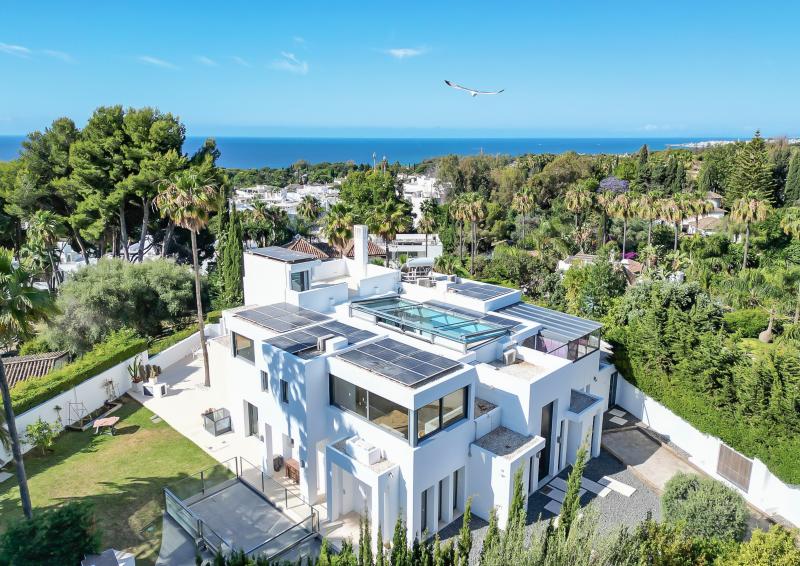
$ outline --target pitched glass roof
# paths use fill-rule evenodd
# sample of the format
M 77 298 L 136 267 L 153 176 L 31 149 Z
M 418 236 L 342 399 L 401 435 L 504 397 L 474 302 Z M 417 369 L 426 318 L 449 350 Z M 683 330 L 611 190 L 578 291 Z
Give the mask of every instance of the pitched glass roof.
M 598 330 L 602 327 L 601 323 L 523 302 L 519 302 L 500 309 L 496 312 L 540 324 L 544 327 L 542 334 L 550 334 L 554 337 L 563 339 L 567 341 L 578 339 Z

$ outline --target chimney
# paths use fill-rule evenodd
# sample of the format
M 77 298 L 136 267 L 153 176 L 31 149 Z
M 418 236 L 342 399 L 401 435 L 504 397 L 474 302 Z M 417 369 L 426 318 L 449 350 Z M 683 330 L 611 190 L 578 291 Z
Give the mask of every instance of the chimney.
M 366 277 L 367 273 L 368 257 L 368 229 L 366 225 L 354 225 L 353 229 L 354 255 L 354 260 L 356 265 L 357 273 L 362 277 Z

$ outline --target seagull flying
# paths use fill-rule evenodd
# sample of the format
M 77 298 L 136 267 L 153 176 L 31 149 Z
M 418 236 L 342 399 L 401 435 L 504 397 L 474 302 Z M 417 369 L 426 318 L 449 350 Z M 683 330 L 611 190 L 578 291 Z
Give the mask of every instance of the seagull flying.
M 450 87 L 456 89 L 465 91 L 469 93 L 473 97 L 480 95 L 497 95 L 505 91 L 503 89 L 496 91 L 480 91 L 462 86 L 452 82 L 448 80 L 444 80 L 445 84 Z

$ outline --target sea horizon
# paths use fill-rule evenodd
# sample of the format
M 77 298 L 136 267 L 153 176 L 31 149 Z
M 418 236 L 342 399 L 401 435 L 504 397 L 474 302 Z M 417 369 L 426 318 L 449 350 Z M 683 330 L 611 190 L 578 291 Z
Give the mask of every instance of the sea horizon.
M 183 150 L 190 155 L 209 137 L 214 137 L 221 152 L 219 165 L 229 168 L 287 167 L 301 159 L 310 163 L 337 162 L 373 163 L 373 158 L 379 162 L 385 157 L 389 163 L 399 162 L 406 165 L 449 154 L 464 156 L 480 154 L 518 155 L 528 153 L 563 153 L 569 151 L 586 154 L 623 154 L 636 152 L 646 143 L 651 150 L 661 150 L 684 144 L 712 141 L 731 141 L 739 138 L 720 136 L 692 137 L 600 137 L 417 137 L 276 136 L 187 136 Z M 25 135 L 0 135 L 0 162 L 17 158 Z

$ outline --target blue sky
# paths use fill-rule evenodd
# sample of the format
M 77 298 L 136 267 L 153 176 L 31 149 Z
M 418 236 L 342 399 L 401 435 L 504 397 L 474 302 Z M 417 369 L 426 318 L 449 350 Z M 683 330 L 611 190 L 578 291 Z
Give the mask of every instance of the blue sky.
M 191 135 L 470 136 L 749 136 L 758 127 L 767 135 L 800 135 L 800 59 L 796 42 L 800 2 L 624 2 L 620 1 L 454 2 L 192 2 L 20 2 L 4 0 L 0 24 L 0 134 L 19 134 L 42 128 L 63 114 L 83 123 L 96 105 L 152 106 L 180 115 Z M 443 86 L 443 78 L 481 89 L 506 88 L 502 96 L 473 98 Z

